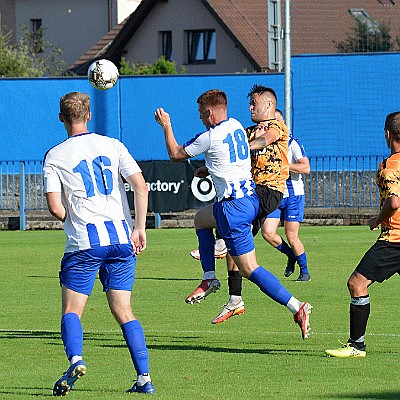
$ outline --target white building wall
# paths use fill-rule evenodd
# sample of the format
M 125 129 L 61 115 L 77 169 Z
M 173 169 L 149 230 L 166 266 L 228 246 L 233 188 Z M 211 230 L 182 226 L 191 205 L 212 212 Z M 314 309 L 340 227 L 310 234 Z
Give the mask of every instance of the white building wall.
M 63 50 L 63 57 L 68 66 L 74 62 L 107 33 L 111 29 L 134 11 L 141 0 L 0 0 L 0 14 L 3 5 L 5 10 L 9 10 L 9 4 L 15 2 L 15 23 L 16 37 L 19 38 L 21 34 L 21 26 L 25 26 L 31 31 L 31 19 L 41 19 L 45 40 Z

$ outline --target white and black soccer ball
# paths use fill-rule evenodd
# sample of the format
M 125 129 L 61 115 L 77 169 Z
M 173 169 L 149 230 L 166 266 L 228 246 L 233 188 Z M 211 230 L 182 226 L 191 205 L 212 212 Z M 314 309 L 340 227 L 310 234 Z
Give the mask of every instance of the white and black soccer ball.
M 117 68 L 114 63 L 109 60 L 105 59 L 95 60 L 89 67 L 88 70 L 88 79 L 92 86 L 100 90 L 107 90 L 112 88 L 116 84 L 119 77 L 119 72 Z

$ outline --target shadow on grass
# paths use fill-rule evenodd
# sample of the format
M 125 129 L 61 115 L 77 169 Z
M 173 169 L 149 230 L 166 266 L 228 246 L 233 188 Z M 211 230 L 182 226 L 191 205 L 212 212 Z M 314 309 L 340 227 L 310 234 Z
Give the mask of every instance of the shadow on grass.
M 359 393 L 337 394 L 331 394 L 323 396 L 324 398 L 331 399 L 371 399 L 392 400 L 396 400 L 400 399 L 400 393 L 399 391 L 391 392 L 387 391 L 389 392 L 377 392 L 363 393 L 357 392 Z
M 23 387 L 9 386 L 11 387 L 4 387 L 0 388 L 0 395 L 8 395 L 12 396 L 19 395 L 25 395 L 36 397 L 49 397 L 54 398 L 52 391 L 52 388 Z M 92 389 L 75 389 L 69 393 L 74 393 L 82 395 L 85 393 L 98 393 L 101 398 L 101 394 L 107 393 L 108 394 L 119 394 L 120 392 L 113 389 L 105 390 L 103 389 L 100 391 Z M 0 397 L 5 399 L 12 397 L 4 397 Z
M 14 330 L 0 330 L 0 339 L 60 339 L 61 334 L 57 332 L 47 331 L 39 331 L 35 330 L 35 331 L 28 330 L 24 331 Z

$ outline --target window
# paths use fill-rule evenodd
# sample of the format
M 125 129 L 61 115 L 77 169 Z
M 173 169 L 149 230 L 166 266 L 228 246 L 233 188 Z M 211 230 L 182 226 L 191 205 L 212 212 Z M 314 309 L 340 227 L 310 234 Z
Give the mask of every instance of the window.
M 191 31 L 187 31 L 188 57 L 188 64 L 203 63 L 215 63 L 216 59 L 216 34 L 214 30 L 195 30 Z
M 35 53 L 39 53 L 43 51 L 43 39 L 42 20 L 40 19 L 31 19 L 31 43 L 33 50 Z
M 364 9 L 350 9 L 349 11 L 350 13 L 357 22 L 361 24 L 366 26 L 368 29 L 369 33 L 375 33 L 380 32 L 380 25 L 376 21 L 372 19 Z
M 172 32 L 170 31 L 162 31 L 161 33 L 160 31 L 161 37 L 161 56 L 164 56 L 166 60 L 171 61 L 172 61 Z

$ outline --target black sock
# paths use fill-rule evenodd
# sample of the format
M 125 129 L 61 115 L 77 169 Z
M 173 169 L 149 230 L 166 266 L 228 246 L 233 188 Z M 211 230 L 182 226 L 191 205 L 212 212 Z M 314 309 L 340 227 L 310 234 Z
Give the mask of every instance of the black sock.
M 362 348 L 364 345 L 364 337 L 369 316 L 370 312 L 370 304 L 369 295 L 365 296 L 357 297 L 351 297 L 350 312 L 350 337 L 349 341 L 354 344 L 359 348 Z
M 229 295 L 241 296 L 242 288 L 242 276 L 241 276 L 239 271 L 228 271 L 228 283 Z

